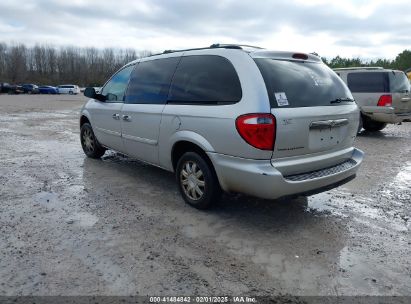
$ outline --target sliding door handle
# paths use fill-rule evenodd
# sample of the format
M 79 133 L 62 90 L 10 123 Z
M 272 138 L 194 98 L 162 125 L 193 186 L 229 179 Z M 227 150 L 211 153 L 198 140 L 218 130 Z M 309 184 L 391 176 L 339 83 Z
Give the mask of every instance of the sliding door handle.
M 123 115 L 122 118 L 124 121 L 130 122 L 131 120 L 131 116 L 127 115 Z

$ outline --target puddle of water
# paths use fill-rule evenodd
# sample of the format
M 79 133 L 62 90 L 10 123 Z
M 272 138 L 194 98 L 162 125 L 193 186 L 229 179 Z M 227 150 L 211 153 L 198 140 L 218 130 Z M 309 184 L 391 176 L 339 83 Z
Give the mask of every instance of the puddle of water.
M 317 212 L 324 216 L 332 215 L 344 218 L 350 218 L 371 228 L 379 230 L 385 226 L 389 226 L 396 231 L 407 231 L 409 228 L 403 220 L 389 215 L 390 213 L 386 212 L 382 209 L 377 207 L 373 207 L 375 204 L 375 198 L 364 197 L 357 195 L 353 197 L 349 194 L 339 189 L 338 192 L 333 193 L 320 193 L 320 194 L 308 197 L 307 212 Z M 383 204 L 385 202 L 382 201 L 379 203 Z

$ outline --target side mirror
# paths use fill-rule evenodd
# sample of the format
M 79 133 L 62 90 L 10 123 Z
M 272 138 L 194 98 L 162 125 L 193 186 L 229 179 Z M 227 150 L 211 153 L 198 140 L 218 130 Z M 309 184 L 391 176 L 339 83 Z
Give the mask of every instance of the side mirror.
M 84 96 L 91 98 L 93 98 L 94 99 L 96 95 L 96 92 L 94 88 L 92 87 L 87 87 L 84 92 Z
M 84 96 L 94 99 L 104 102 L 106 99 L 104 95 L 96 93 L 95 88 L 91 87 L 87 87 L 84 92 Z

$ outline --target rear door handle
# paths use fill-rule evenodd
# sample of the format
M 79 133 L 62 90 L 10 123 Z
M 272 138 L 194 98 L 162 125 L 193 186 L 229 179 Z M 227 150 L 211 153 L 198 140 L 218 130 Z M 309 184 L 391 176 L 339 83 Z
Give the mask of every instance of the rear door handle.
M 112 117 L 113 119 L 118 120 L 120 119 L 120 115 L 117 113 L 115 114 L 113 114 Z
M 131 116 L 127 115 L 123 115 L 122 118 L 124 121 L 130 122 L 131 120 Z

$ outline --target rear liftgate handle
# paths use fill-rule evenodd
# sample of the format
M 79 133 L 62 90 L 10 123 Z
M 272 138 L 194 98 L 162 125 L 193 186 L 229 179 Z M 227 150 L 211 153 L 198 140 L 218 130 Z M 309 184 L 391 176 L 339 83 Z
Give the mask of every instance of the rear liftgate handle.
M 332 120 L 320 121 L 312 122 L 310 125 L 310 129 L 326 129 L 330 128 L 343 126 L 348 124 L 348 119 L 338 119 L 336 120 Z

